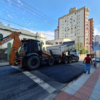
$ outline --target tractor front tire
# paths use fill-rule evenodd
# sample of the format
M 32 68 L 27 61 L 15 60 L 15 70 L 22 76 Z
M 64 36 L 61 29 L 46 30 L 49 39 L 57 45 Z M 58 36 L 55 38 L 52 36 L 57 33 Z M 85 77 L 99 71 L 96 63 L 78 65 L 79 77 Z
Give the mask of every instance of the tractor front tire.
M 27 62 L 26 67 L 27 68 L 30 70 L 33 70 L 38 68 L 40 65 L 40 60 L 38 56 L 30 56 L 27 60 L 26 64 Z

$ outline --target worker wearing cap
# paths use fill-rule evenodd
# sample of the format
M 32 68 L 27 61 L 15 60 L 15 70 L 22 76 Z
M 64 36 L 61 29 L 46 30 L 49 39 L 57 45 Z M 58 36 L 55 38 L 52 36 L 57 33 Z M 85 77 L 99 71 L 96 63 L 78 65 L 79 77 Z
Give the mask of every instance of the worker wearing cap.
M 85 74 L 88 68 L 88 74 L 90 74 L 90 69 L 92 61 L 91 56 L 90 58 L 88 53 L 86 58 L 85 56 L 84 62 L 83 60 L 83 65 L 85 62 L 85 64 L 84 70 Z

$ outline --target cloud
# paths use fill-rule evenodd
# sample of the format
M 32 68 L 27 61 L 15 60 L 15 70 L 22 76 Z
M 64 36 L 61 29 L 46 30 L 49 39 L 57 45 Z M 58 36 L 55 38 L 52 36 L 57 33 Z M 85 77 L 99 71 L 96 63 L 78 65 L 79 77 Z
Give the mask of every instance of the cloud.
M 8 14 L 8 18 L 9 17 L 13 19 L 13 17 L 12 16 Z
M 46 34 L 46 40 L 53 40 L 54 38 L 54 32 L 50 31 L 37 31 L 40 33 Z
M 19 2 L 22 6 L 24 4 L 20 1 L 22 0 L 18 0 L 18 4 Z
M 24 29 L 36 34 L 38 32 L 38 33 L 42 33 L 46 35 L 46 40 L 53 40 L 54 38 L 54 32 L 50 31 L 36 31 L 30 29 L 24 28 Z
M 100 35 L 100 31 L 96 28 L 94 28 L 94 35 Z

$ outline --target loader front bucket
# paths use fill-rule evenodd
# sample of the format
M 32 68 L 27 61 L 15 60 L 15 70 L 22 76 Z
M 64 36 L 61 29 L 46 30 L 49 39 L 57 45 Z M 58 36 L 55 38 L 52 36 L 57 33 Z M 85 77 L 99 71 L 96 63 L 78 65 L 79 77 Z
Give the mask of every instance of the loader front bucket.
M 0 49 L 0 56 L 5 53 L 5 51 L 8 49 L 6 48 L 4 49 Z

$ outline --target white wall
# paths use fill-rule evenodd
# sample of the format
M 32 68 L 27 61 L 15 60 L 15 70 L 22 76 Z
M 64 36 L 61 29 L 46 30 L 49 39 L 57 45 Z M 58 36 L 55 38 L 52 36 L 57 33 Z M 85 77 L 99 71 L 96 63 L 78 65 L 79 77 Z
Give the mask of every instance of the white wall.
M 27 36 L 25 35 L 20 35 L 19 38 L 21 39 L 25 38 L 32 39 L 37 39 L 33 36 L 36 36 L 36 34 L 29 31 L 25 29 L 14 29 L 9 26 L 11 25 L 3 26 L 2 23 L 0 23 L 0 29 L 1 27 L 0 31 L 1 35 L 2 33 L 4 38 L 5 37 L 11 34 L 13 32 L 11 32 L 4 30 L 1 29 L 8 29 L 12 31 L 20 32 L 26 34 L 27 34 Z M 45 47 L 46 35 L 42 33 L 39 33 L 37 34 L 38 38 L 36 38 L 40 41 L 43 41 Z M 5 45 L 0 46 L 1 47 L 7 48 L 5 47 L 7 47 L 7 43 L 3 44 Z M 10 42 L 12 45 L 13 41 L 13 40 L 11 40 Z M 30 35 L 32 36 L 29 36 Z

